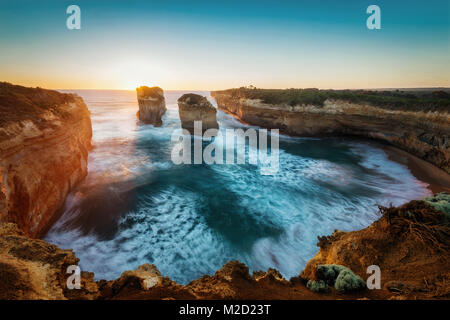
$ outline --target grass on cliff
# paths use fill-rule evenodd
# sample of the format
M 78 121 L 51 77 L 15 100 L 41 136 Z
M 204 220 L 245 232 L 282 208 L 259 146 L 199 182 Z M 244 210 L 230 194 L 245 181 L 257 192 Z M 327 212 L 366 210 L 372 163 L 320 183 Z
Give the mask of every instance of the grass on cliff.
M 4 126 L 6 123 L 20 121 L 26 119 L 39 119 L 39 116 L 46 111 L 51 111 L 56 115 L 64 118 L 69 115 L 57 108 L 59 105 L 75 101 L 73 94 L 65 94 L 52 90 L 48 90 L 40 88 L 31 88 L 15 85 L 5 82 L 0 82 L 0 126 Z
M 443 91 L 399 91 L 401 90 L 389 91 L 353 90 L 321 90 L 313 88 L 307 89 L 266 89 L 250 88 L 240 87 L 242 88 L 225 90 L 220 92 L 229 94 L 234 97 L 253 99 L 261 99 L 264 103 L 271 104 L 286 104 L 291 106 L 312 104 L 310 105 L 323 106 L 326 99 L 337 99 L 355 103 L 363 103 L 387 109 L 396 110 L 419 111 L 429 111 L 450 112 L 450 93 Z

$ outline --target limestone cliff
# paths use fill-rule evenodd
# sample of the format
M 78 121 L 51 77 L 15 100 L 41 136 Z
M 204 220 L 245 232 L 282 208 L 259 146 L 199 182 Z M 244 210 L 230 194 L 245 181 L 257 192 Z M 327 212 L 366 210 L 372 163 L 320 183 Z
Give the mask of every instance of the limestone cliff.
M 194 128 L 194 121 L 201 121 L 203 131 L 209 129 L 213 128 L 218 129 L 218 124 L 216 118 L 216 113 L 217 111 L 207 99 L 207 98 L 199 95 L 190 93 L 191 94 L 185 94 L 178 99 L 179 112 L 182 128 L 186 129 L 193 132 Z
M 69 290 L 66 285 L 67 279 L 71 274 L 67 272 L 67 268 L 72 265 L 77 265 L 79 260 L 71 250 L 63 250 L 42 240 L 28 238 L 14 223 L 0 223 L 0 300 L 8 299 L 31 300 L 29 299 L 52 300 L 64 300 L 69 298 L 76 299 L 92 299 L 98 297 L 98 290 L 97 285 L 93 280 L 94 273 L 81 272 L 81 288 L 78 290 Z
M 67 267 L 79 263 L 72 250 L 62 250 L 41 240 L 29 238 L 12 223 L 0 223 L 0 299 L 185 299 L 377 299 L 446 299 L 450 293 L 450 267 L 448 254 L 450 247 L 450 195 L 444 193 L 420 201 L 414 201 L 397 208 L 381 208 L 382 217 L 370 226 L 360 231 L 346 232 L 337 231 L 333 235 L 319 238 L 319 251 L 299 276 L 286 281 L 277 270 L 272 269 L 250 273 L 247 266 L 237 261 L 230 261 L 214 274 L 197 279 L 186 285 L 181 285 L 160 274 L 156 266 L 145 264 L 132 271 L 124 271 L 118 279 L 94 281 L 94 273 L 81 271 L 80 289 L 67 289 Z M 321 268 L 337 268 L 356 275 L 361 285 L 357 290 L 342 290 L 342 288 L 312 291 L 307 284 L 308 280 L 315 280 Z M 381 289 L 368 290 L 362 286 L 369 275 L 365 272 L 370 265 L 378 265 L 381 270 Z
M 141 121 L 145 123 L 152 124 L 155 126 L 162 126 L 162 117 L 166 111 L 164 93 L 162 89 L 158 87 L 152 87 L 142 86 L 137 89 L 137 96 L 139 107 L 138 116 Z
M 429 111 L 425 108 L 415 107 L 390 108 L 383 105 L 378 106 L 364 101 L 356 102 L 344 99 L 337 95 L 320 96 L 321 100 L 305 99 L 305 103 L 299 104 L 287 103 L 280 99 L 271 99 L 275 102 L 265 102 L 256 95 L 251 96 L 244 91 L 237 94 L 232 90 L 216 91 L 211 93 L 216 100 L 219 108 L 235 116 L 243 122 L 268 128 L 274 128 L 291 135 L 308 136 L 335 136 L 339 135 L 354 136 L 377 139 L 393 145 L 429 162 L 450 174 L 450 107 L 447 106 L 450 99 L 439 99 L 445 101 L 443 107 Z M 391 99 L 387 103 L 396 103 L 396 99 Z M 277 94 L 281 95 L 287 91 L 280 90 Z
M 62 206 L 69 191 L 86 176 L 88 151 L 91 146 L 92 129 L 89 111 L 81 98 L 72 94 L 63 94 L 56 91 L 25 87 L 12 85 L 8 83 L 0 83 L 0 221 L 16 222 L 26 234 L 34 237 L 42 234 L 49 225 Z

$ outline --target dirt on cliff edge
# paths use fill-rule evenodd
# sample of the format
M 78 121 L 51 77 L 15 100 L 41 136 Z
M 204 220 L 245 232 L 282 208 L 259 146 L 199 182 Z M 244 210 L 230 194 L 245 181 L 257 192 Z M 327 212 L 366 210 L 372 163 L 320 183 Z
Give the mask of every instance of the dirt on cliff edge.
M 37 124 L 38 126 L 40 121 L 44 121 L 41 116 L 46 112 L 50 112 L 63 119 L 74 116 L 73 114 L 59 107 L 68 103 L 76 102 L 76 95 L 60 93 L 56 91 L 39 88 L 30 88 L 12 84 L 5 82 L 0 82 L 0 127 L 4 127 L 7 123 L 18 122 L 25 120 L 34 120 L 38 119 Z
M 337 231 L 331 236 L 319 237 L 319 251 L 300 275 L 289 280 L 284 279 L 277 270 L 271 269 L 250 274 L 247 266 L 237 261 L 228 262 L 212 276 L 204 276 L 186 285 L 181 285 L 161 275 L 154 265 L 145 264 L 132 271 L 125 271 L 120 278 L 110 281 L 103 280 L 95 282 L 93 273 L 81 272 L 81 289 L 68 289 L 66 284 L 68 276 L 67 266 L 79 263 L 72 250 L 62 250 L 44 241 L 27 238 L 13 223 L 0 224 L 0 299 L 128 299 L 132 300 L 155 299 L 315 299 L 449 299 L 450 292 L 450 194 L 442 193 L 420 201 L 412 201 L 400 207 L 380 208 L 381 218 L 363 230 L 348 232 Z M 306 281 L 317 279 L 317 268 L 318 264 L 334 264 L 346 266 L 365 280 L 370 276 L 366 272 L 368 265 L 378 265 L 381 271 L 381 289 L 365 290 L 348 293 L 339 293 L 332 286 L 327 293 L 313 292 L 306 287 Z

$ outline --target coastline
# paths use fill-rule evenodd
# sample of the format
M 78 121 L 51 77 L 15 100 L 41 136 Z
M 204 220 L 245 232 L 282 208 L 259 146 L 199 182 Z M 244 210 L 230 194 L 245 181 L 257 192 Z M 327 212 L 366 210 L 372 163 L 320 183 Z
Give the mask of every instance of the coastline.
M 277 270 L 257 271 L 251 275 L 247 266 L 237 261 L 230 261 L 212 275 L 204 275 L 186 285 L 182 285 L 162 275 L 155 265 L 144 264 L 133 270 L 124 271 L 121 276 L 112 280 L 95 281 L 93 272 L 81 271 L 81 290 L 72 290 L 67 287 L 67 267 L 79 264 L 79 259 L 71 249 L 64 250 L 41 239 L 33 239 L 22 226 L 6 221 L 0 222 L 0 272 L 8 282 L 0 290 L 6 299 L 235 299 L 416 299 L 438 299 L 448 296 L 450 280 L 448 250 L 450 244 L 447 219 L 450 200 L 448 193 L 421 200 L 413 200 L 398 207 L 380 208 L 381 217 L 364 229 L 346 232 L 336 231 L 332 234 L 319 237 L 319 250 L 303 270 L 298 270 L 299 275 L 285 280 Z M 317 270 L 319 264 L 345 266 L 364 280 L 367 276 L 367 266 L 378 265 L 383 271 L 383 286 L 380 291 L 351 291 L 339 294 L 332 286 L 328 292 L 315 292 L 306 284 L 310 281 L 319 281 Z M 450 191 L 450 176 L 433 165 L 397 148 L 363 135 L 353 139 L 363 141 L 385 151 L 387 158 L 407 167 L 416 178 L 425 183 L 432 192 Z M 43 179 L 48 176 L 49 166 L 55 166 L 55 153 L 49 161 L 39 153 L 31 153 L 25 148 L 24 154 L 38 155 L 42 161 L 26 162 L 34 164 L 27 169 L 31 173 L 38 172 Z M 86 144 L 76 144 L 83 156 L 89 148 L 92 130 L 85 130 L 85 134 L 78 139 Z M 44 136 L 39 136 L 43 148 L 54 150 L 52 142 Z M 50 165 L 44 170 L 36 171 L 35 162 L 42 162 Z M 70 182 L 71 187 L 76 186 L 72 176 L 62 176 L 58 179 Z M 348 135 L 330 132 L 327 137 L 353 137 Z M 70 149 L 61 144 L 59 156 L 63 156 Z M 54 122 L 46 121 L 43 130 L 51 129 Z M 32 117 L 33 113 L 22 113 L 17 116 Z M 30 179 L 24 179 L 23 185 L 30 185 Z M 85 111 L 86 121 L 91 114 Z M 31 281 L 35 275 L 39 275 L 36 281 Z M 73 127 L 70 122 L 65 127 Z M 24 170 L 16 170 L 23 175 Z M 58 213 L 54 209 L 53 218 Z
M 81 271 L 80 290 L 72 290 L 67 287 L 67 268 L 71 265 L 78 265 L 79 260 L 71 249 L 64 250 L 42 240 L 29 238 L 13 223 L 0 223 L 0 272 L 7 280 L 1 288 L 0 299 L 103 300 L 171 300 L 240 299 L 327 300 L 366 300 L 445 299 L 449 296 L 450 260 L 446 253 L 450 244 L 448 231 L 450 227 L 446 219 L 450 212 L 438 207 L 447 208 L 450 203 L 450 194 L 442 194 L 422 200 L 415 200 L 398 207 L 384 208 L 384 214 L 376 221 L 364 229 L 346 232 L 336 230 L 332 235 L 319 237 L 319 250 L 297 277 L 286 279 L 275 269 L 250 273 L 246 265 L 238 261 L 229 261 L 212 275 L 204 275 L 186 285 L 182 285 L 161 274 L 156 265 L 144 264 L 133 270 L 124 271 L 118 279 L 94 281 L 94 272 Z M 318 271 L 320 265 L 329 267 L 342 266 L 348 268 L 351 280 L 358 276 L 364 284 L 369 276 L 366 271 L 367 266 L 376 265 L 383 271 L 382 285 L 376 291 L 362 287 L 354 288 L 350 286 L 340 289 L 331 283 L 323 290 L 316 290 L 307 283 L 318 281 L 322 275 Z M 39 278 L 33 282 L 31 276 L 40 274 Z
M 406 166 L 415 178 L 429 185 L 426 188 L 434 194 L 442 192 L 450 193 L 450 174 L 435 165 L 399 148 L 389 144 L 386 142 L 371 138 L 357 137 L 350 135 L 337 135 L 333 138 L 344 138 L 353 139 L 374 145 L 382 149 L 386 154 L 390 160 Z M 245 125 L 252 126 L 252 124 L 245 121 L 228 110 L 224 108 L 217 108 Z M 284 130 L 280 130 L 280 134 L 292 137 L 298 137 L 300 136 L 290 134 Z M 317 135 L 317 138 L 330 138 L 330 136 L 326 136 Z
M 441 169 L 430 163 L 394 146 L 385 144 L 381 144 L 381 148 L 385 151 L 389 159 L 396 162 L 407 166 L 411 173 L 419 180 L 428 184 L 428 189 L 434 194 L 442 192 L 450 193 L 450 175 Z
M 398 107 L 388 106 L 374 102 L 356 101 L 344 97 L 340 99 L 321 97 L 320 91 L 314 91 L 316 95 L 326 100 L 319 102 L 305 101 L 301 99 L 303 91 L 297 90 L 297 100 L 287 99 L 293 93 L 288 90 L 274 90 L 264 89 L 250 90 L 241 88 L 218 91 L 211 91 L 211 96 L 216 100 L 218 108 L 249 124 L 267 128 L 279 128 L 281 133 L 303 137 L 314 137 L 349 136 L 367 138 L 395 146 L 419 157 L 450 173 L 448 148 L 447 143 L 450 119 L 446 109 L 442 106 L 431 112 L 426 108 L 411 108 L 409 104 Z M 361 95 L 361 99 L 367 99 L 366 95 Z M 393 125 L 399 123 L 403 125 Z

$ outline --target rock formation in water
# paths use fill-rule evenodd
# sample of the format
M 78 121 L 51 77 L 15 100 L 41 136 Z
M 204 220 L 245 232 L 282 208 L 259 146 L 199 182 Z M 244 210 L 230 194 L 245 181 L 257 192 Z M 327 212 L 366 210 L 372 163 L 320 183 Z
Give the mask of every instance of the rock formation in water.
M 450 174 L 450 97 L 425 99 L 388 95 L 384 96 L 380 93 L 375 94 L 370 92 L 345 92 L 323 91 L 311 89 L 296 90 L 231 89 L 210 93 L 216 100 L 219 108 L 233 115 L 242 121 L 254 125 L 270 128 L 278 129 L 288 134 L 302 136 L 355 136 L 376 139 L 393 145 L 429 162 Z
M 87 175 L 87 167 L 88 151 L 91 146 L 92 130 L 91 126 L 90 113 L 82 99 L 77 95 L 60 93 L 56 91 L 37 88 L 27 88 L 2 82 L 0 86 L 0 221 L 14 222 L 29 236 L 38 236 L 43 233 L 64 203 L 66 197 L 70 190 Z
M 162 117 L 166 111 L 166 107 L 165 102 L 164 93 L 162 89 L 158 87 L 152 87 L 142 86 L 137 89 L 137 97 L 139 106 L 138 117 L 141 121 L 145 123 L 152 124 L 155 126 L 162 126 Z
M 185 285 L 181 285 L 161 275 L 154 265 L 145 264 L 132 271 L 125 271 L 118 279 L 94 281 L 94 274 L 81 271 L 81 289 L 68 289 L 66 284 L 68 278 L 67 267 L 79 263 L 71 250 L 62 250 L 41 240 L 27 238 L 13 223 L 0 223 L 0 299 L 192 299 L 405 299 L 439 299 L 448 297 L 450 293 L 450 258 L 448 254 L 450 247 L 450 195 L 442 193 L 420 201 L 412 201 L 400 207 L 380 208 L 382 217 L 370 226 L 359 231 L 345 232 L 337 231 L 331 236 L 319 237 L 319 251 L 299 276 L 287 280 L 275 269 L 250 273 L 247 266 L 237 261 L 228 262 L 212 276 L 204 276 Z M 363 285 L 368 277 L 367 266 L 378 265 L 381 271 L 381 290 L 368 290 Z
M 197 94 L 189 93 L 190 94 L 185 94 L 178 99 L 179 112 L 182 128 L 186 129 L 192 133 L 194 130 L 194 121 L 202 121 L 202 130 L 204 131 L 208 129 L 218 129 L 218 124 L 216 118 L 216 114 L 217 110 L 207 99 L 207 98 Z

